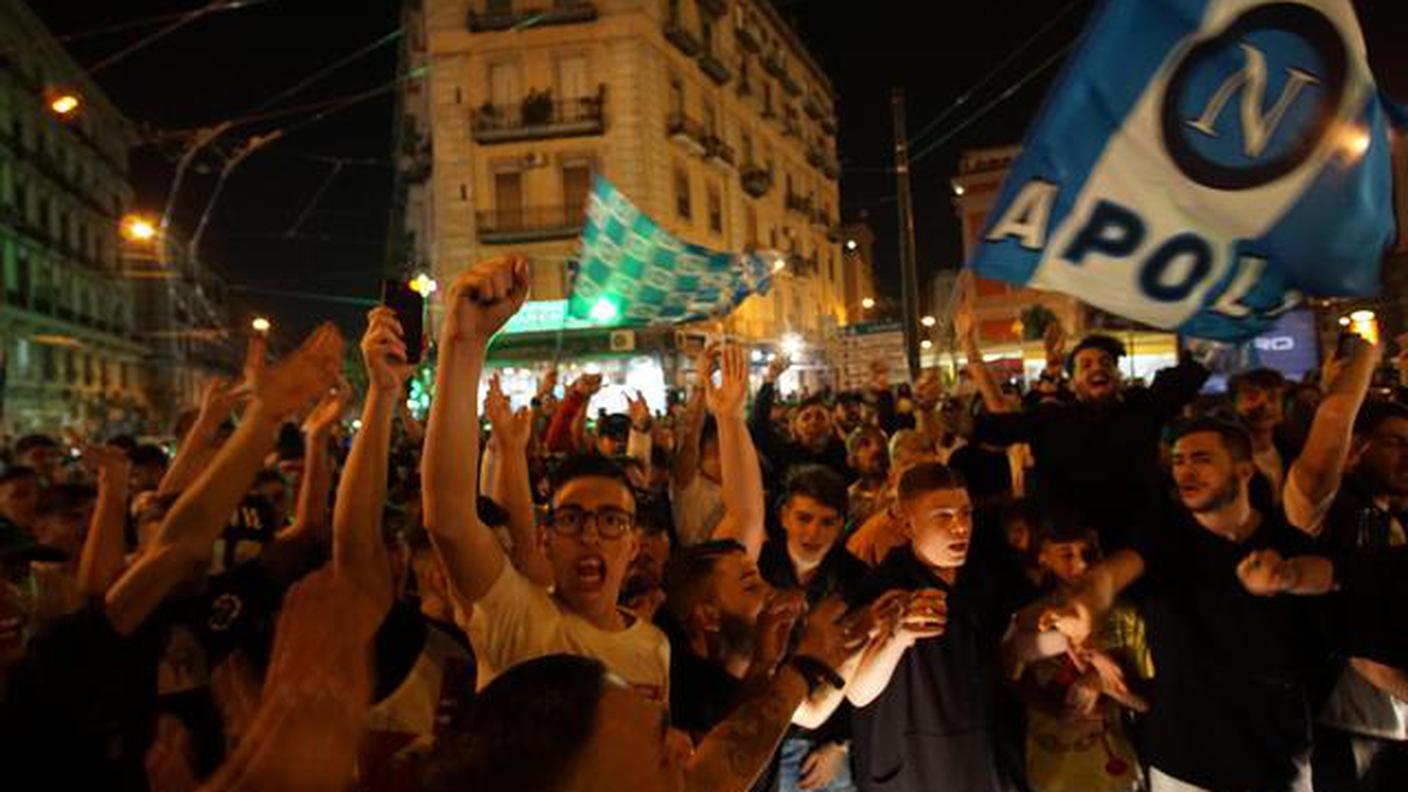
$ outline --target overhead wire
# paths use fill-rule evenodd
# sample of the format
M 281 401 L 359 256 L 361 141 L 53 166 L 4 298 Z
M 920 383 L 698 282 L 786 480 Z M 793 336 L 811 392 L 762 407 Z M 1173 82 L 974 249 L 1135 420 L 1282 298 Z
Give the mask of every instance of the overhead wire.
M 118 33 L 149 26 L 180 18 L 191 12 L 188 10 L 155 15 L 112 24 L 101 27 L 77 31 L 55 36 L 57 41 L 66 43 Z M 240 9 L 263 4 L 275 0 L 226 0 L 218 5 L 209 9 L 208 13 Z

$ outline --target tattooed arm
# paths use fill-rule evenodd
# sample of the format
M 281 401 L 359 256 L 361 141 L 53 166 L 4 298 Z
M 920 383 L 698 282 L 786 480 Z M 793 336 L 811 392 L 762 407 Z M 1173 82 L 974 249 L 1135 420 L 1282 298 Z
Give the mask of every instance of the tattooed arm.
M 759 693 L 740 704 L 728 717 L 705 736 L 698 747 L 688 772 L 686 788 L 689 792 L 747 792 L 775 752 L 791 721 L 792 715 L 808 694 L 808 684 L 794 668 L 783 666 Z

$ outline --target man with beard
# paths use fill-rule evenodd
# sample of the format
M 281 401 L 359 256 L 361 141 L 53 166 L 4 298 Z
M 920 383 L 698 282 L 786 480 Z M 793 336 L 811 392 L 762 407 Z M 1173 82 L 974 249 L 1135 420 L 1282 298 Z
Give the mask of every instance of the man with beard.
M 1094 618 L 1108 610 L 1119 593 L 1141 578 L 1140 603 L 1148 626 L 1155 676 L 1142 756 L 1151 766 L 1152 792 L 1310 791 L 1310 684 L 1325 672 L 1329 638 L 1326 601 L 1302 598 L 1260 598 L 1243 589 L 1237 568 L 1247 554 L 1269 550 L 1296 556 L 1313 546 L 1306 536 L 1285 523 L 1278 513 L 1258 511 L 1249 494 L 1255 473 L 1250 437 L 1242 426 L 1205 417 L 1175 429 L 1171 464 L 1180 504 L 1137 535 L 1132 546 L 1117 551 L 1090 570 L 1066 603 L 1040 615 L 1041 626 L 1057 629 L 1075 644 L 1088 638 Z
M 1396 402 L 1364 401 L 1379 357 L 1377 350 L 1362 341 L 1353 342 L 1339 376 L 1332 383 L 1313 421 L 1305 449 L 1292 466 L 1284 494 L 1287 519 L 1336 553 L 1358 551 L 1383 552 L 1408 545 L 1402 508 L 1408 495 L 1408 407 Z M 1366 658 L 1348 657 L 1318 722 L 1314 765 L 1316 788 L 1355 790 L 1403 789 L 1408 783 L 1408 672 Z
M 845 443 L 834 431 L 832 416 L 824 401 L 818 396 L 807 398 L 799 404 L 791 421 L 792 440 L 784 439 L 774 428 L 770 419 L 776 396 L 776 382 L 788 365 L 785 358 L 779 357 L 769 366 L 763 383 L 756 395 L 749 423 L 761 453 L 776 480 L 785 480 L 792 468 L 806 464 L 823 464 L 850 479 L 851 473 L 847 465 Z
M 878 427 L 864 426 L 852 431 L 847 438 L 848 463 L 859 478 L 848 488 L 848 508 L 847 521 L 854 525 L 863 524 L 872 514 L 885 507 L 889 481 L 889 458 L 886 436 Z
M 1036 495 L 1052 505 L 1071 510 L 1099 532 L 1102 547 L 1114 549 L 1128 545 L 1128 532 L 1141 530 L 1142 525 L 1130 525 L 1130 516 L 1144 512 L 1163 490 L 1158 453 L 1162 431 L 1196 395 L 1210 373 L 1200 364 L 1188 361 L 1158 373 L 1151 388 L 1124 388 L 1117 362 L 1125 353 L 1122 343 L 1108 336 L 1092 334 L 1076 345 L 1067 362 L 1074 398 L 1070 403 L 1046 402 L 1033 411 L 978 415 L 971 442 L 1002 446 L 1027 442 L 1035 458 Z
M 537 541 L 552 568 L 553 589 L 537 585 L 513 568 L 492 532 L 479 519 L 476 508 L 479 450 L 478 387 L 489 339 L 521 308 L 528 291 L 528 260 L 518 255 L 480 262 L 460 275 L 448 291 L 437 372 L 437 396 L 431 408 L 423 461 L 425 524 L 456 594 L 474 605 L 475 651 L 481 662 L 480 686 L 517 663 L 561 651 L 597 659 L 648 697 L 662 702 L 668 694 L 669 645 L 658 629 L 617 605 L 623 580 L 638 546 L 635 497 L 620 468 L 604 456 L 569 457 L 557 469 L 547 517 L 537 531 Z

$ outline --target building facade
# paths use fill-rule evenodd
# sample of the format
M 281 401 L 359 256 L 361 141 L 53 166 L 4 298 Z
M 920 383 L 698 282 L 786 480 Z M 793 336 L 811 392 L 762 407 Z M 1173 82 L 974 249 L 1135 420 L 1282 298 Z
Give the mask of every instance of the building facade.
M 395 255 L 406 273 L 425 268 L 443 280 L 475 260 L 514 250 L 532 257 L 534 300 L 562 300 L 570 289 L 570 267 L 593 173 L 605 175 L 666 229 L 689 241 L 720 250 L 762 249 L 783 251 L 786 262 L 769 295 L 749 298 L 728 320 L 730 332 L 765 343 L 792 332 L 816 339 L 848 319 L 847 264 L 841 247 L 833 90 L 826 76 L 767 0 L 566 0 L 526 3 L 510 0 L 426 0 L 408 5 L 405 62 L 408 69 L 428 67 L 423 77 L 409 81 L 402 97 L 398 149 L 406 224 Z
M 842 228 L 842 311 L 839 324 L 846 325 L 874 321 L 883 309 L 876 291 L 874 250 L 875 236 L 868 223 L 863 219 L 845 224 Z
M 0 0 L 0 254 L 3 258 L 3 288 L 0 292 L 0 348 L 4 355 L 3 425 L 8 432 L 102 427 L 146 408 L 140 373 L 146 349 L 134 332 L 134 288 L 119 274 L 119 219 L 132 203 L 127 154 L 136 137 L 132 127 L 21 0 Z M 76 105 L 62 114 L 53 103 L 66 94 L 77 98 Z
M 157 248 L 157 241 L 123 240 L 121 248 L 122 274 L 135 291 L 135 327 L 148 352 L 144 367 L 143 384 L 153 431 L 162 434 L 168 432 L 182 411 L 199 406 L 204 390 L 213 377 L 235 375 L 241 363 L 240 335 L 232 331 L 226 282 L 193 254 L 182 234 L 169 227 L 161 243 L 166 247 L 163 255 Z

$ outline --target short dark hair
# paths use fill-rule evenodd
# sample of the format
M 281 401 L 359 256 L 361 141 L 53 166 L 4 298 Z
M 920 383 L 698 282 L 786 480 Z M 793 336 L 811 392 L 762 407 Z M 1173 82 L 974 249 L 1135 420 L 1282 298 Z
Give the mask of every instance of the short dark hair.
M 1175 444 L 1182 438 L 1192 434 L 1210 432 L 1219 435 L 1225 447 L 1235 462 L 1249 462 L 1253 459 L 1252 440 L 1246 427 L 1239 422 L 1217 417 L 1201 417 L 1179 422 L 1173 428 L 1170 442 Z
M 1355 419 L 1353 432 L 1357 437 L 1370 434 L 1377 430 L 1385 421 L 1392 419 L 1399 419 L 1408 420 L 1408 406 L 1396 401 L 1377 399 L 1365 400 Z
M 600 436 L 623 438 L 629 437 L 632 427 L 631 419 L 625 414 L 616 413 L 607 415 L 598 422 L 596 433 Z
M 726 555 L 746 552 L 745 548 L 737 541 L 725 539 L 708 541 L 691 546 L 677 548 L 671 555 L 666 567 L 663 580 L 663 588 L 666 594 L 665 604 L 668 611 L 680 625 L 684 623 L 689 613 L 710 590 L 712 576 L 719 560 Z
M 1233 374 L 1228 380 L 1228 393 L 1235 398 L 1241 390 L 1248 388 L 1260 390 L 1284 390 L 1286 383 L 1284 375 L 1277 370 L 1263 367 Z
M 128 452 L 128 456 L 133 466 L 156 466 L 165 467 L 169 464 L 166 452 L 158 446 L 150 444 L 143 444 L 131 448 Z
M 1068 356 L 1066 363 L 1066 371 L 1068 375 L 1074 371 L 1076 358 L 1079 353 L 1087 349 L 1097 349 L 1108 353 L 1118 361 L 1127 354 L 1124 344 L 1114 337 L 1102 334 L 1091 334 L 1082 339 L 1072 350 Z
M 844 478 L 830 467 L 818 464 L 796 466 L 788 473 L 784 486 L 784 496 L 782 502 L 785 507 L 794 497 L 805 496 L 835 510 L 844 517 L 848 511 L 848 487 Z
M 911 467 L 901 476 L 897 489 L 897 497 L 900 502 L 905 502 L 923 493 L 940 490 L 963 489 L 965 485 L 962 475 L 956 470 L 938 462 L 924 462 Z
M 481 495 L 476 498 L 476 509 L 478 518 L 481 524 L 491 528 L 496 528 L 507 526 L 509 522 L 509 511 L 491 498 Z
M 59 444 L 55 439 L 47 435 L 41 434 L 29 434 L 18 439 L 15 444 L 14 449 L 16 455 L 22 455 L 33 449 L 40 448 L 57 448 Z
M 6 468 L 0 474 L 0 485 L 4 485 L 16 481 L 27 479 L 33 479 L 37 480 L 38 476 L 37 472 L 33 468 L 23 465 L 14 465 Z
M 1094 550 L 1099 550 L 1098 535 L 1086 521 L 1082 520 L 1078 512 L 1070 507 L 1053 506 L 1043 509 L 1034 527 L 1031 546 L 1033 551 L 1039 551 L 1044 544 L 1051 543 L 1065 544 L 1079 541 L 1086 542 Z
M 601 699 L 613 680 L 600 660 L 557 653 L 520 663 L 501 673 L 470 702 L 459 719 L 439 738 L 421 770 L 420 785 L 421 792 L 457 792 L 461 790 L 512 790 L 524 792 L 560 792 L 569 773 L 590 740 Z
M 129 453 L 139 445 L 136 438 L 129 434 L 123 434 L 112 437 L 105 444 L 107 445 L 119 448 Z
M 610 458 L 595 454 L 576 454 L 565 457 L 559 461 L 551 476 L 551 483 L 554 490 L 560 489 L 572 481 L 581 478 L 603 478 L 615 480 L 629 489 L 630 483 L 624 468 L 618 463 Z
M 669 503 L 665 497 L 646 491 L 637 491 L 635 495 L 636 503 L 636 527 L 643 534 L 653 535 L 660 533 L 673 534 L 673 517 Z
M 70 514 L 97 500 L 97 488 L 91 485 L 66 483 L 50 485 L 41 493 L 38 514 L 48 516 Z
M 830 406 L 824 394 L 818 393 L 807 396 L 797 403 L 796 407 L 797 413 L 814 406 L 819 406 L 829 410 Z

